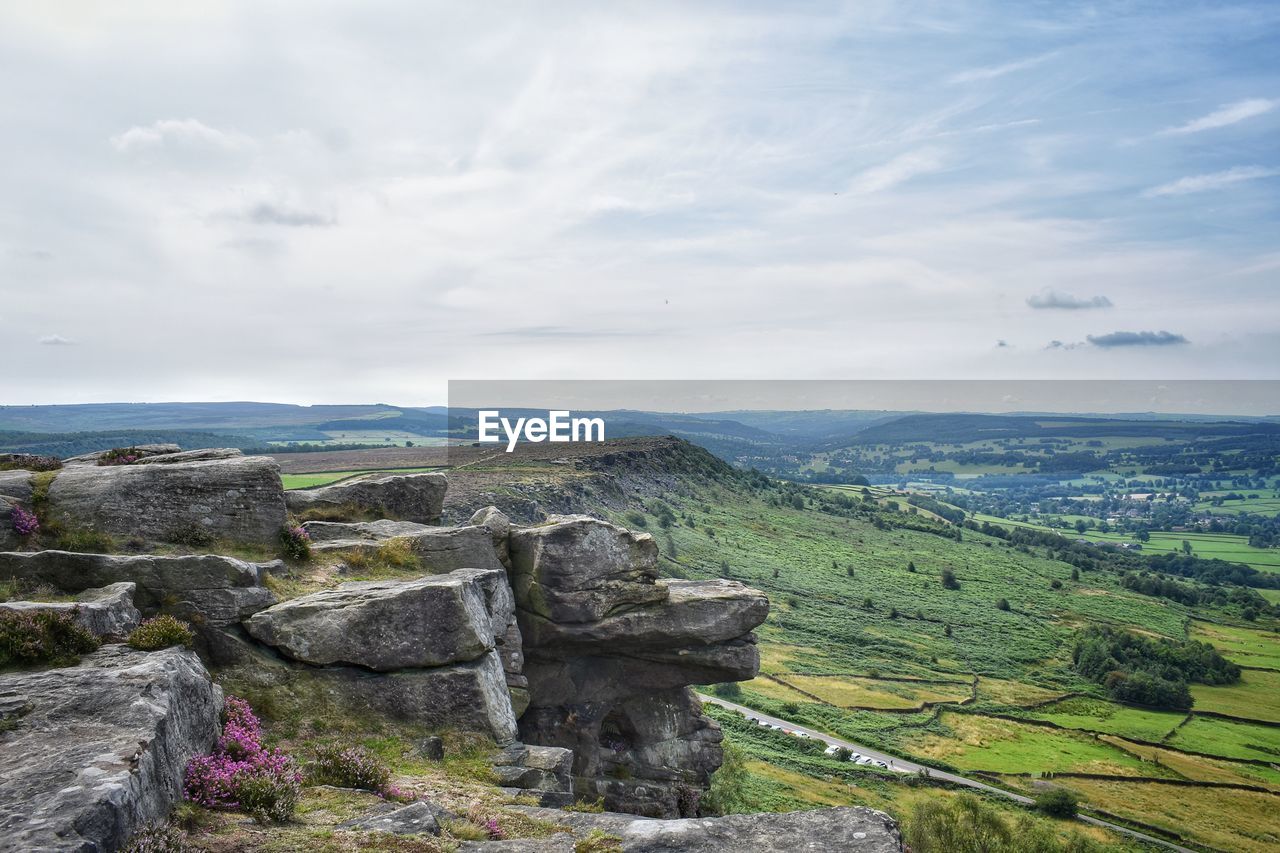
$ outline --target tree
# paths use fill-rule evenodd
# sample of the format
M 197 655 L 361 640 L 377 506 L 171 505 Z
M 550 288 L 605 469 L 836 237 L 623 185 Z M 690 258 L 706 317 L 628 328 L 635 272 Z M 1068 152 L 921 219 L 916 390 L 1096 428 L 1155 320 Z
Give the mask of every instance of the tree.
M 1078 568 L 1073 567 L 1071 573 L 1071 581 L 1079 581 L 1079 572 Z
M 1010 604 L 1006 598 L 1000 598 L 996 603 L 997 610 L 1006 611 L 1006 612 L 1010 610 Z
M 916 572 L 916 567 L 913 561 L 909 561 L 907 567 L 907 571 L 912 573 Z
M 723 754 L 721 766 L 712 776 L 710 788 L 701 803 L 705 813 L 722 815 L 746 811 L 748 807 L 746 788 L 749 777 L 745 764 L 745 758 L 740 748 L 726 741 L 723 745 Z
M 870 597 L 866 597 L 862 605 L 863 609 L 869 611 L 874 609 L 874 605 L 872 600 Z
M 953 571 L 949 568 L 944 568 L 941 573 L 941 584 L 945 589 L 954 590 L 958 590 L 960 585 Z
M 1190 540 L 1183 539 L 1181 545 L 1183 553 L 1188 556 L 1192 554 L 1193 550 Z
M 1043 813 L 1052 817 L 1063 819 L 1074 819 L 1078 812 L 1078 800 L 1075 794 L 1065 788 L 1055 787 L 1043 792 L 1036 797 L 1036 808 Z
M 952 637 L 952 628 L 949 624 L 944 627 L 944 636 L 948 637 Z

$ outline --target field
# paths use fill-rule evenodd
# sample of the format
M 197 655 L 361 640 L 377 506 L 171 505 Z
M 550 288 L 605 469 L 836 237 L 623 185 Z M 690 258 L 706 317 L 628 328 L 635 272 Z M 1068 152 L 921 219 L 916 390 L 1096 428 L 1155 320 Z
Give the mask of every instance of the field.
M 371 470 L 349 470 L 347 471 L 330 471 L 311 473 L 283 473 L 281 477 L 285 490 L 303 489 L 326 485 L 363 474 L 371 473 Z M 418 467 L 414 468 L 380 469 L 374 470 L 398 473 L 412 473 L 434 471 L 440 470 L 439 467 Z
M 660 549 L 664 574 L 680 577 L 730 577 L 764 590 L 772 600 L 771 616 L 760 629 L 762 676 L 741 686 L 740 702 L 884 750 L 964 772 L 995 773 L 1006 787 L 1029 790 L 1047 774 L 1081 792 L 1090 808 L 1167 828 L 1188 842 L 1228 849 L 1264 849 L 1258 840 L 1275 831 L 1274 795 L 1256 795 L 1245 790 L 1174 786 L 1179 780 L 1280 789 L 1280 774 L 1266 765 L 1280 759 L 1280 727 L 1122 706 L 1101 697 L 1100 687 L 1079 677 L 1069 665 L 1072 634 L 1089 623 L 1127 626 L 1150 635 L 1208 640 L 1240 664 L 1280 671 L 1280 639 L 1269 622 L 1248 626 L 1124 589 L 1111 571 L 1085 571 L 1073 582 L 1072 567 L 1035 548 L 1021 548 L 967 529 L 959 540 L 935 532 L 889 527 L 820 511 L 812 501 L 783 500 L 777 491 L 685 475 L 605 513 L 621 524 L 653 533 Z M 748 750 L 752 797 L 757 807 L 786 808 L 801 804 L 866 803 L 904 817 L 918 798 L 948 794 L 915 790 L 890 781 L 845 781 L 827 765 L 812 764 L 727 728 L 727 740 Z M 1280 672 L 1248 670 L 1240 685 L 1195 689 L 1198 711 L 1274 721 Z M 565 482 L 577 474 L 567 466 L 502 467 L 476 455 L 465 470 L 451 471 L 451 494 L 490 490 L 493 483 Z M 359 470 L 348 457 L 323 475 L 343 478 Z M 1233 811 L 1231 822 L 1203 814 L 1205 801 Z M 888 488 L 868 489 L 879 504 L 900 501 Z M 940 580 L 944 568 L 954 573 L 960 588 L 947 590 Z M 831 487 L 830 492 L 860 498 L 863 489 Z M 1213 543 L 1190 536 L 1197 551 Z M 1082 780 L 1078 772 L 1109 777 Z

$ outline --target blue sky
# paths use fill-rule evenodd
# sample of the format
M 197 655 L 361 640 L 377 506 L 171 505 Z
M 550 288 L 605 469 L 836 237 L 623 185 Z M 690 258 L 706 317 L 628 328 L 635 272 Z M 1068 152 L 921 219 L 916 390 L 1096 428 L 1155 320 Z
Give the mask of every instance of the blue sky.
M 380 1 L 367 3 L 10 4 L 0 11 L 0 71 L 10 88 L 0 111 L 0 359 L 23 367 L 4 382 L 3 402 L 264 398 L 294 402 L 442 402 L 447 378 L 1275 378 L 1280 360 L 1280 5 L 1272 3 L 612 3 L 443 4 Z

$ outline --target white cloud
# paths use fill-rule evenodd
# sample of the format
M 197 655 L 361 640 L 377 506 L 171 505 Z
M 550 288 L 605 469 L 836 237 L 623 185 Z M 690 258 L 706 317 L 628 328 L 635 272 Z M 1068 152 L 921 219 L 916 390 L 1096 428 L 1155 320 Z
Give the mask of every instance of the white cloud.
M 50 334 L 42 337 L 38 339 L 39 344 L 49 346 L 65 346 L 74 345 L 75 341 L 58 334 Z
M 1280 175 L 1280 168 L 1272 168 L 1257 166 L 1239 166 L 1227 170 L 1206 174 L 1184 177 L 1175 181 L 1151 188 L 1143 194 L 1149 197 L 1172 196 L 1217 190 L 1241 183 Z
M 1173 127 L 1160 131 L 1158 135 L 1185 135 L 1228 126 L 1267 113 L 1280 106 L 1280 100 L 1253 98 L 1226 105 L 1213 112 L 1179 126 Z
M 227 152 L 242 150 L 253 147 L 253 140 L 247 136 L 239 133 L 219 130 L 194 119 L 163 119 L 146 126 L 134 126 L 110 139 L 111 144 L 118 152 L 127 153 L 157 149 L 172 146 L 191 148 L 203 148 Z
M 1071 294 L 1047 288 L 1039 293 L 1031 295 L 1026 301 L 1028 306 L 1035 309 L 1077 310 L 1113 307 L 1110 299 L 1102 294 L 1090 297 L 1078 297 Z
M 1040 55 L 992 66 L 974 68 L 951 75 L 946 81 L 950 84 L 961 84 L 992 80 L 1037 66 L 1056 55 L 1056 51 Z
M 851 183 L 850 192 L 861 194 L 869 194 L 886 190 L 919 176 L 942 170 L 945 160 L 939 151 L 932 149 L 923 149 L 900 155 L 885 163 L 868 169 L 859 174 Z

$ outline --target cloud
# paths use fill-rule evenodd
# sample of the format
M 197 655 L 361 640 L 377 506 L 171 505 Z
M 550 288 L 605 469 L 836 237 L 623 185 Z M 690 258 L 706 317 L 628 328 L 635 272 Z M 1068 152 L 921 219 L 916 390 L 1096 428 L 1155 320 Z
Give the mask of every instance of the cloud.
M 1280 100 L 1253 98 L 1226 105 L 1213 112 L 1179 126 L 1164 129 L 1157 134 L 1161 136 L 1172 135 L 1185 135 L 1228 126 L 1269 112 L 1280 105 Z
M 1060 349 L 1065 350 L 1071 350 L 1086 346 L 1083 342 L 1066 343 L 1060 340 L 1055 339 L 1045 346 L 1045 350 L 1056 350 Z
M 1056 51 L 1040 55 L 993 66 L 975 68 L 954 74 L 946 80 L 951 85 L 991 80 L 1035 66 L 1053 57 Z
M 1280 169 L 1257 166 L 1239 166 L 1223 171 L 1187 177 L 1149 189 L 1143 195 L 1149 197 L 1172 196 L 1222 189 L 1240 183 L 1280 175 Z
M 1164 331 L 1155 332 L 1149 331 L 1134 332 L 1124 331 L 1119 331 L 1099 336 L 1089 335 L 1086 339 L 1094 346 L 1106 348 L 1137 346 L 1166 346 L 1188 344 L 1188 339 L 1182 335 Z
M 996 348 L 1009 348 L 1010 346 L 1007 341 L 1003 339 L 999 339 L 996 344 Z
M 131 153 L 173 147 L 209 149 L 226 152 L 241 150 L 253 147 L 253 140 L 242 134 L 218 130 L 195 119 L 163 119 L 146 126 L 134 126 L 110 139 L 112 146 L 121 153 Z
M 855 177 L 850 188 L 853 193 L 870 194 L 891 188 L 920 175 L 938 171 L 943 167 L 943 159 L 941 153 L 933 149 L 923 149 L 918 151 L 902 154 L 883 164 L 866 170 Z
M 42 337 L 38 339 L 39 344 L 49 346 L 66 346 L 75 345 L 76 342 L 59 334 L 50 334 Z
M 249 209 L 244 216 L 245 220 L 257 225 L 276 225 L 290 227 L 327 227 L 336 224 L 333 216 L 297 208 L 293 208 L 267 203 L 260 203 Z
M 1108 297 L 1101 295 L 1090 297 L 1080 297 L 1050 289 L 1046 289 L 1027 298 L 1026 304 L 1033 309 L 1045 309 L 1076 310 L 1112 307 L 1112 303 Z

